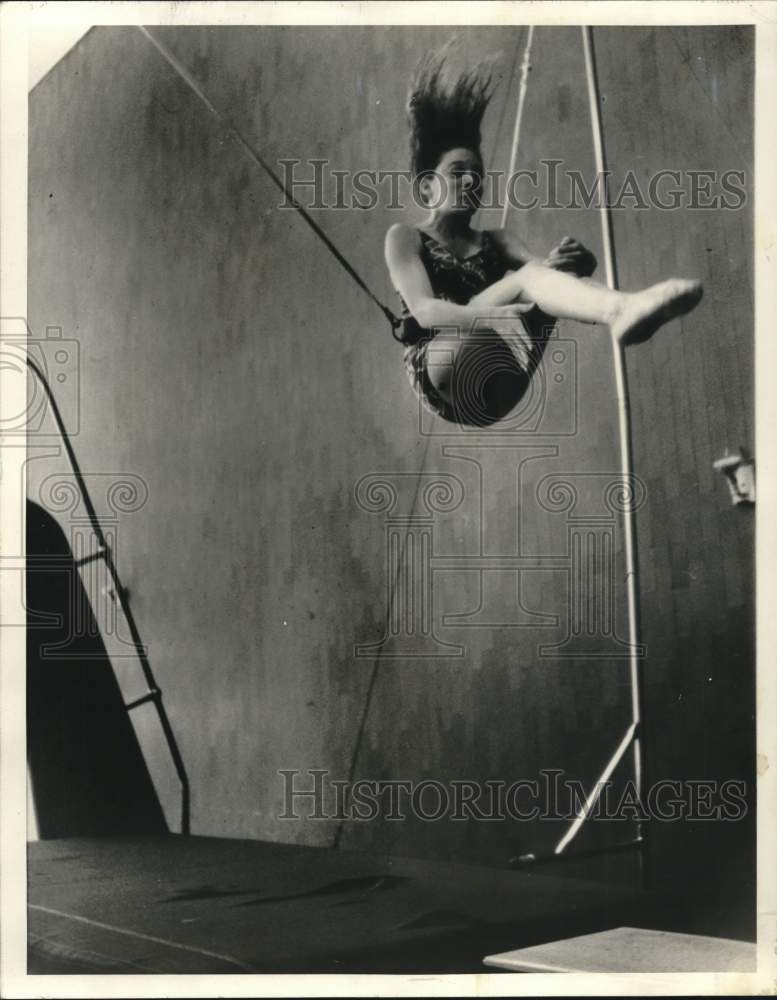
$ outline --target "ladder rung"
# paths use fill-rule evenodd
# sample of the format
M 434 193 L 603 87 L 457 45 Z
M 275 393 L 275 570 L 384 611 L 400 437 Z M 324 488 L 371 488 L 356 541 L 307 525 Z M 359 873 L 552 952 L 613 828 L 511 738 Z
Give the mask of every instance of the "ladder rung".
M 129 711 L 143 704 L 159 699 L 162 694 L 161 689 L 155 687 L 146 694 L 131 702 L 125 704 L 125 709 Z
M 108 549 L 99 546 L 95 551 L 86 556 L 81 557 L 75 561 L 75 565 L 79 567 L 103 557 Z

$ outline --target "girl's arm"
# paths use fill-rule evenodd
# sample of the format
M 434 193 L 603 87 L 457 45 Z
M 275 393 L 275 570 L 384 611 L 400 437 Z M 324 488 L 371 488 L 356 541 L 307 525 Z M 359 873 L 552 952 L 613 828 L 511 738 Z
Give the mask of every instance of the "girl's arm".
M 483 306 L 460 305 L 435 298 L 426 270 L 420 255 L 421 240 L 418 231 L 409 225 L 398 223 L 389 228 L 385 241 L 385 258 L 394 287 L 399 291 L 413 316 L 420 326 L 426 329 L 445 326 L 470 326 L 474 321 L 483 319 Z M 489 307 L 489 317 L 507 319 L 514 318 L 525 309 L 515 304 Z
M 511 231 L 505 228 L 490 230 L 489 234 L 501 251 L 502 255 L 515 270 L 528 263 L 542 264 L 546 261 L 532 253 L 525 243 Z
M 558 245 L 553 248 L 547 257 L 541 258 L 531 253 L 527 245 L 508 229 L 491 230 L 491 235 L 500 247 L 507 260 L 516 269 L 529 262 L 537 263 L 553 269 L 568 272 L 580 277 L 589 277 L 597 267 L 597 261 L 593 253 L 577 240 L 569 236 L 565 236 Z

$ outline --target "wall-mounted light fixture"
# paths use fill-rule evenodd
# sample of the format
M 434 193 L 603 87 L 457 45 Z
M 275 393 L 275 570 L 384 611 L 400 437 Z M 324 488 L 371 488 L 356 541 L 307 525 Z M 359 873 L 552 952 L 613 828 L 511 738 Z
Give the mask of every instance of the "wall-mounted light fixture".
M 732 501 L 735 505 L 744 504 L 755 504 L 755 462 L 743 447 L 739 452 L 733 455 L 726 455 L 722 458 L 714 462 L 714 468 L 722 473 L 726 478 L 730 491 Z

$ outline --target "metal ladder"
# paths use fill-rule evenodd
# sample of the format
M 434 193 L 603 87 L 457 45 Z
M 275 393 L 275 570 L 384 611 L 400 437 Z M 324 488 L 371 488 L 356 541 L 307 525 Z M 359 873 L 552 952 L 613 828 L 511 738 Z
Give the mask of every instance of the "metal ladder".
M 48 400 L 60 436 L 63 442 L 70 466 L 88 514 L 90 525 L 97 542 L 97 548 L 87 555 L 75 560 L 75 566 L 79 567 L 102 558 L 108 571 L 110 583 L 107 595 L 118 605 L 130 629 L 131 643 L 142 669 L 147 689 L 145 694 L 125 704 L 125 709 L 129 712 L 150 702 L 154 705 L 180 785 L 181 793 L 181 834 L 190 835 L 190 788 L 188 776 L 165 708 L 162 701 L 162 692 L 157 684 L 130 607 L 127 591 L 121 583 L 110 547 L 100 524 L 66 429 L 55 397 L 42 370 L 29 355 L 25 355 L 27 366 L 41 384 Z

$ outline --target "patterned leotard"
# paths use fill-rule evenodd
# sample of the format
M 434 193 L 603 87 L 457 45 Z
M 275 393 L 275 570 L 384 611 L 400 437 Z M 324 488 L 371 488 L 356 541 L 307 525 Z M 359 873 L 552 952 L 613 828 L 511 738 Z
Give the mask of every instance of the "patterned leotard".
M 461 305 L 467 304 L 471 298 L 503 277 L 512 267 L 488 232 L 483 231 L 480 250 L 466 258 L 459 258 L 430 235 L 419 229 L 421 240 L 420 255 L 426 269 L 435 297 Z M 458 419 L 450 403 L 438 393 L 429 377 L 427 367 L 427 349 L 435 333 L 421 327 L 411 314 L 400 294 L 402 307 L 403 329 L 401 340 L 405 344 L 404 361 L 407 373 L 413 387 L 427 409 L 452 422 Z M 533 337 L 537 326 L 532 313 L 524 322 Z M 547 317 L 533 310 L 547 321 Z

